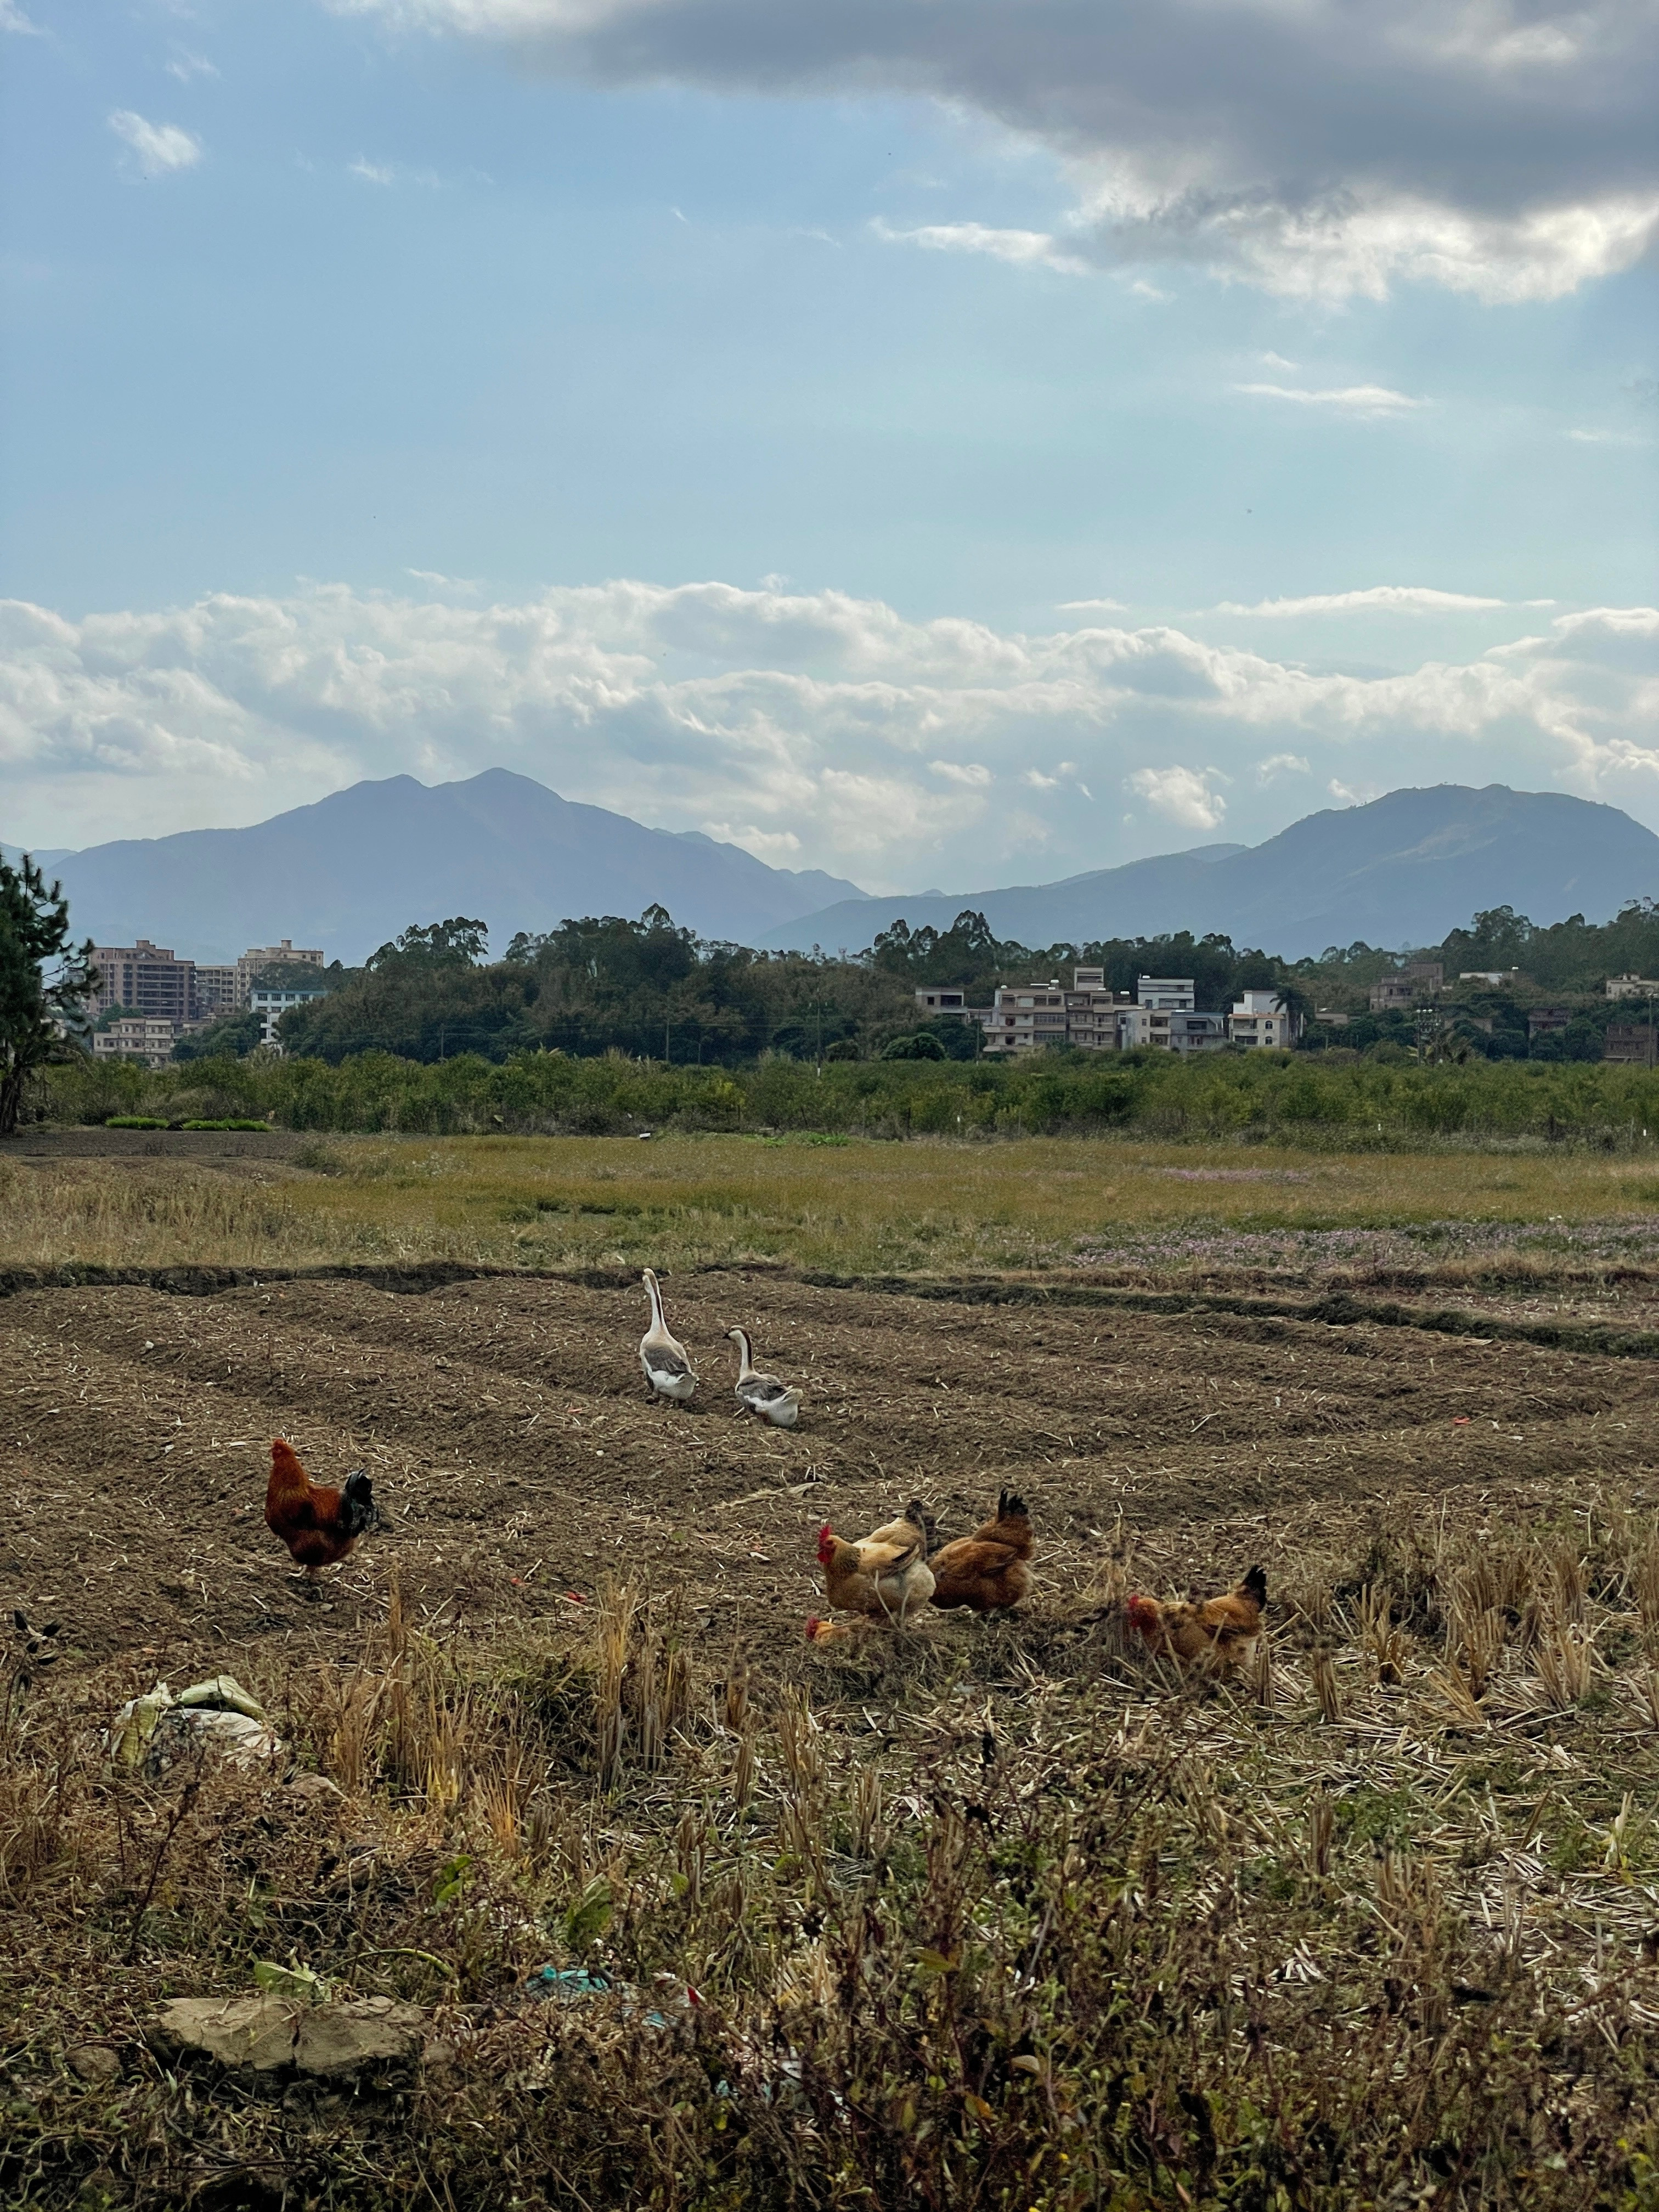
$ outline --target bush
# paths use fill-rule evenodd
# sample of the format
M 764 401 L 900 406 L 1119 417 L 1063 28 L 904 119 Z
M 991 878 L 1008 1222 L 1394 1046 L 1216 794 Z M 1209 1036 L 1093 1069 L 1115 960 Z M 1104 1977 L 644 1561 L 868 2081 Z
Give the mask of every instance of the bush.
M 106 1118 L 104 1126 L 112 1128 L 146 1130 L 166 1130 L 171 1126 L 167 1121 L 155 1117 L 138 1115 L 120 1115 Z
M 881 1057 L 884 1060 L 944 1060 L 947 1056 L 945 1048 L 939 1037 L 929 1030 L 921 1030 L 908 1036 L 900 1036 L 890 1040 L 882 1051 Z

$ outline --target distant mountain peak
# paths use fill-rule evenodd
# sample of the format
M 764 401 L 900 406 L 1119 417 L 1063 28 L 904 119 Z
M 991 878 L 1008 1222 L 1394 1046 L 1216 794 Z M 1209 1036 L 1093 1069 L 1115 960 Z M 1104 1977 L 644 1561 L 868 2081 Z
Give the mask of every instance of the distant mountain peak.
M 156 839 L 118 841 L 64 856 L 61 872 L 76 930 L 105 944 L 131 943 L 139 934 L 201 961 L 234 960 L 246 946 L 289 938 L 355 963 L 408 926 L 461 914 L 485 921 L 497 951 L 520 930 L 538 934 L 592 913 L 635 915 L 657 902 L 703 937 L 751 942 L 807 907 L 863 899 L 858 885 L 821 872 L 775 870 L 740 848 L 693 833 L 685 837 L 561 795 L 517 771 L 495 766 L 462 781 L 427 787 L 408 774 L 364 781 L 245 829 L 189 831 Z

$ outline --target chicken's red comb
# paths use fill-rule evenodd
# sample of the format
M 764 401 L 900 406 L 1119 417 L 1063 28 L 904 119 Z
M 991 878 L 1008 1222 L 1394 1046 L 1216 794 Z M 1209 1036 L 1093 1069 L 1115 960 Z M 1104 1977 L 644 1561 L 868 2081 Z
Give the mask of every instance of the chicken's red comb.
M 805 1624 L 805 1637 L 808 1641 L 815 1640 L 818 1630 L 823 1625 L 821 1618 L 816 1615 L 809 1617 Z

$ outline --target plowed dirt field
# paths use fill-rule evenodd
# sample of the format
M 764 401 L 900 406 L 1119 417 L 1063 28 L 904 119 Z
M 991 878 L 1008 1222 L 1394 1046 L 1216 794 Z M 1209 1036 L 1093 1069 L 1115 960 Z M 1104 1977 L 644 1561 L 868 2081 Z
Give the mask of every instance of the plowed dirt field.
M 1659 1458 L 1659 1363 L 1388 1328 L 1215 1314 L 1150 1315 L 1046 1305 L 986 1306 L 810 1286 L 781 1276 L 709 1271 L 669 1282 L 670 1316 L 704 1376 L 699 1402 L 688 1411 L 648 1396 L 635 1355 L 646 1311 L 638 1287 L 598 1289 L 530 1277 L 462 1281 L 412 1294 L 344 1279 L 278 1282 L 194 1296 L 134 1286 L 24 1291 L 0 1300 L 0 1597 L 61 1621 L 71 1668 L 130 1657 L 137 1673 L 184 1681 L 198 1672 L 356 1650 L 396 1574 L 416 1617 L 485 1629 L 544 1617 L 568 1623 L 612 1575 L 687 1588 L 713 1627 L 786 1664 L 817 1595 L 812 1543 L 820 1521 L 857 1534 L 920 1491 L 949 1535 L 964 1532 L 1006 1484 L 1025 1493 L 1039 1534 L 1042 1613 L 1065 1614 L 1086 1595 L 1120 1516 L 1169 1588 L 1231 1578 L 1249 1558 L 1293 1571 L 1297 1540 L 1388 1506 L 1433 1512 L 1448 1496 L 1496 1518 L 1536 1514 L 1607 1475 L 1638 1500 Z M 270 1438 L 289 1435 L 320 1480 L 368 1468 L 387 1522 L 309 1602 L 261 1516 Z M 808 1404 L 796 1431 L 769 1431 L 736 1413 L 723 1330 L 738 1322 L 753 1330 L 759 1361 L 804 1385 Z

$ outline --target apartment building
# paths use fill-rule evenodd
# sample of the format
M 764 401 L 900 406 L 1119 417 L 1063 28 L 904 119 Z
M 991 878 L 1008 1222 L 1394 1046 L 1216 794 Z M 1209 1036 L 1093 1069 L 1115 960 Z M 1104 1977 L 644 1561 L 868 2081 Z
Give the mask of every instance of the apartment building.
M 1409 978 L 1401 974 L 1382 977 L 1370 986 L 1368 992 L 1368 1008 L 1373 1013 L 1395 1011 L 1409 1011 L 1419 995 L 1418 989 Z
M 319 948 L 295 948 L 289 939 L 274 947 L 250 948 L 234 965 L 200 964 L 141 938 L 132 947 L 95 946 L 92 956 L 100 978 L 99 988 L 87 1004 L 94 1021 L 117 1008 L 147 1017 L 168 1019 L 183 1028 L 200 1024 L 249 1005 L 255 976 L 273 965 L 293 963 L 324 968 L 324 952 Z
M 125 1016 L 114 1021 L 91 1038 L 94 1059 L 137 1059 L 151 1068 L 165 1067 L 171 1060 L 175 1041 L 183 1025 L 166 1017 Z
M 118 1007 L 142 1015 L 184 1024 L 194 1018 L 193 987 L 194 963 L 178 960 L 171 949 L 161 948 L 141 938 L 131 947 L 94 946 L 92 957 L 100 978 L 98 989 L 88 1000 L 88 1009 L 94 1020 Z
M 1232 1042 L 1249 1048 L 1288 1048 L 1295 1038 L 1294 1019 L 1283 1005 L 1277 992 L 1270 989 L 1245 989 L 1232 1008 L 1227 1028 Z
M 271 967 L 301 964 L 323 969 L 325 959 L 322 949 L 295 947 L 290 940 L 283 939 L 278 945 L 248 949 L 235 964 L 237 1007 L 249 1005 L 255 976 Z

